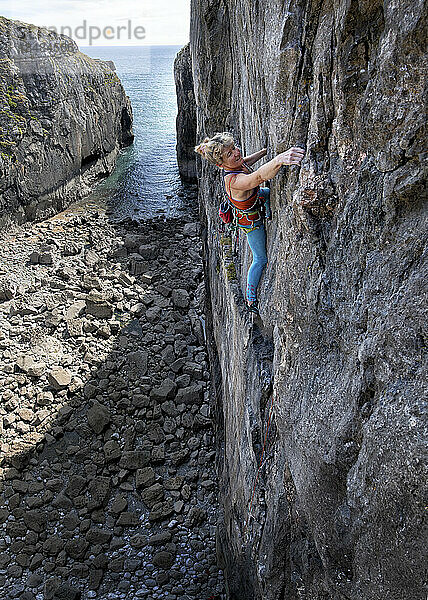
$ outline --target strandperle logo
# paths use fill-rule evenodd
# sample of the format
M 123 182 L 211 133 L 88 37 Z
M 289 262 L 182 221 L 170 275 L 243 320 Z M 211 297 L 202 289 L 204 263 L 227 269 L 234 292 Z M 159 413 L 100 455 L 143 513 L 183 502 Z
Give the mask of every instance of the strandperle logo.
M 87 40 L 90 47 L 95 40 L 140 40 L 146 39 L 146 28 L 140 25 L 133 26 L 132 21 L 128 19 L 127 24 L 114 26 L 108 25 L 101 27 L 94 25 L 89 25 L 84 19 L 82 25 L 76 26 L 74 29 L 69 26 L 61 26 L 59 29 L 54 26 L 48 26 L 47 29 L 67 36 L 80 41 Z
M 68 26 L 54 27 L 44 27 L 16 22 L 8 28 L 4 37 L 4 45 L 9 47 L 9 56 L 19 67 L 21 73 L 30 75 L 35 74 L 46 76 L 54 76 L 58 69 L 63 73 L 75 73 L 76 61 L 79 61 L 80 74 L 92 72 L 92 65 L 85 60 L 84 55 L 79 52 L 78 42 L 83 47 L 90 45 L 96 48 L 92 43 L 96 40 L 102 40 L 96 45 L 125 45 L 136 46 L 140 49 L 138 56 L 140 73 L 149 73 L 151 68 L 151 54 L 150 47 L 140 43 L 146 37 L 146 29 L 140 25 L 133 26 L 132 21 L 128 20 L 126 25 L 114 26 L 107 25 L 103 27 L 89 25 L 85 19 L 80 26 L 72 27 Z M 139 40 L 133 44 L 126 40 Z M 110 44 L 106 44 L 103 40 L 109 40 Z M 111 40 L 120 40 L 112 44 Z
M 81 24 L 74 27 L 66 25 L 58 27 L 54 26 L 47 26 L 43 28 L 58 34 L 63 35 L 80 42 L 88 42 L 82 45 L 87 45 L 92 46 L 95 40 L 107 41 L 144 40 L 146 36 L 146 30 L 144 26 L 140 25 L 133 25 L 132 20 L 128 19 L 126 25 L 118 25 L 114 26 L 110 25 L 101 26 L 88 24 L 86 18 Z M 26 42 L 29 50 L 34 39 L 34 29 L 19 25 L 17 25 L 15 35 L 20 40 L 21 50 L 25 50 Z M 66 39 L 63 43 L 66 44 Z

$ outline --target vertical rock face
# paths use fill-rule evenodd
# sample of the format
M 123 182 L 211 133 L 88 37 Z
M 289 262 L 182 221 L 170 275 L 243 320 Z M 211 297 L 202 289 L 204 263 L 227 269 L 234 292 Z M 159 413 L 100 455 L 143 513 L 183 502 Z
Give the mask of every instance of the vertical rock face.
M 120 148 L 132 143 L 132 108 L 118 77 L 112 68 L 112 63 L 90 58 L 78 51 L 77 46 L 71 39 L 39 27 L 0 17 L 0 125 L 0 224 L 4 225 L 11 218 L 20 221 L 43 217 L 52 214 L 89 191 L 92 184 L 112 171 Z
M 197 181 L 196 164 L 196 156 L 194 152 L 194 147 L 196 143 L 196 117 L 195 102 L 192 69 L 190 50 L 190 45 L 188 44 L 179 52 L 175 60 L 174 69 L 178 108 L 178 113 L 176 122 L 177 138 L 177 156 L 180 175 L 184 181 L 193 182 Z
M 200 202 L 205 235 L 206 276 L 211 305 L 212 357 L 217 405 L 218 461 L 222 479 L 222 504 L 218 542 L 227 577 L 229 596 L 232 600 L 423 599 L 423 513 L 423 357 L 427 318 L 422 298 L 426 263 L 426 222 L 423 215 L 423 37 L 427 20 L 422 0 L 403 2 L 354 0 L 265 2 L 192 0 L 191 46 L 199 138 L 227 129 L 233 132 L 247 154 L 267 145 L 270 157 L 294 144 L 307 148 L 301 167 L 284 167 L 271 184 L 273 221 L 267 225 L 269 263 L 259 289 L 262 325 L 252 327 L 245 312 L 242 294 L 251 257 L 245 239 L 238 242 L 237 281 L 226 277 L 223 267 L 226 245 L 219 243 L 217 208 L 221 182 L 218 172 L 206 163 L 200 165 Z M 273 396 L 273 414 L 261 470 L 255 482 Z

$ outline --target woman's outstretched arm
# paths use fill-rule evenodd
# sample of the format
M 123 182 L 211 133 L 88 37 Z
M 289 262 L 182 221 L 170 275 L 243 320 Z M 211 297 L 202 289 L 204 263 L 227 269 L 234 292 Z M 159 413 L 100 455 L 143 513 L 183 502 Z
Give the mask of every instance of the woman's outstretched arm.
M 230 177 L 233 182 L 230 188 L 243 191 L 254 189 L 256 186 L 261 185 L 264 181 L 272 179 L 278 172 L 282 165 L 299 165 L 305 154 L 305 150 L 299 147 L 293 147 L 288 150 L 278 155 L 271 160 L 260 167 L 254 172 L 250 174 L 245 174 L 231 175 Z
M 267 149 L 265 148 L 261 150 L 248 156 L 244 157 L 244 162 L 249 166 L 253 165 L 253 164 L 259 160 L 267 154 Z

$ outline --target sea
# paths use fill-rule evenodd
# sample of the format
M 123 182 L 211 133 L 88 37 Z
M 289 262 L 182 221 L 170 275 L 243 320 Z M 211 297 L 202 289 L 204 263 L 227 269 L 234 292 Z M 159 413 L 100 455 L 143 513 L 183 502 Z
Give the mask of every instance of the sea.
M 174 217 L 188 213 L 189 205 L 195 202 L 196 187 L 182 182 L 179 175 L 176 153 L 176 133 L 175 124 L 177 113 L 177 103 L 173 69 L 174 59 L 182 46 L 97 46 L 81 46 L 79 49 L 90 57 L 113 61 L 118 75 L 126 92 L 130 99 L 133 111 L 133 130 L 135 137 L 133 144 L 120 152 L 114 172 L 107 178 L 97 185 L 93 192 L 79 203 L 88 206 L 96 206 L 107 209 L 113 218 L 121 219 L 128 217 L 139 219 L 147 219 L 157 216 Z

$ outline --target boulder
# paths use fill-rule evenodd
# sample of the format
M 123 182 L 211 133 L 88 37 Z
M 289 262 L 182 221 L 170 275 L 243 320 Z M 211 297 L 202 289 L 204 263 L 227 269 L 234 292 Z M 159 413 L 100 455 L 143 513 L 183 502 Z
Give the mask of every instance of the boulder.
M 48 374 L 48 380 L 51 386 L 58 390 L 66 388 L 71 384 L 72 379 L 71 374 L 68 370 L 61 367 L 56 367 L 51 370 Z
M 87 411 L 87 417 L 89 425 L 96 434 L 100 434 L 107 426 L 111 420 L 111 415 L 109 409 L 104 405 L 96 401 L 91 408 Z

